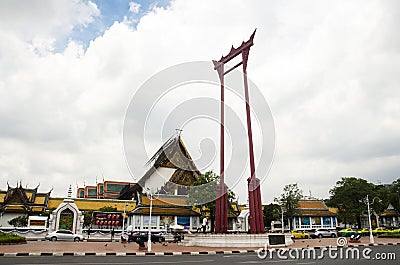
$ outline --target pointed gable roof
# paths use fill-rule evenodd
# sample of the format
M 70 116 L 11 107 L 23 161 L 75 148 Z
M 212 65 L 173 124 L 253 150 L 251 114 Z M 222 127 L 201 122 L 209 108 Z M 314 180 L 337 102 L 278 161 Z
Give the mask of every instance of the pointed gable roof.
M 29 198 L 26 193 L 25 191 L 20 184 L 20 186 L 15 187 L 17 188 L 11 188 L 9 185 L 8 188 L 7 193 L 3 203 L 4 205 L 8 204 L 15 205 L 27 205 L 29 202 Z
M 143 187 L 145 183 L 157 169 L 161 167 L 168 168 L 176 169 L 169 181 L 176 184 L 190 186 L 196 181 L 201 173 L 197 168 L 192 159 L 183 142 L 181 137 L 178 135 L 172 137 L 165 142 L 161 147 L 145 165 L 151 165 L 150 169 L 146 172 L 144 176 L 140 179 L 138 183 Z
M 2 210 L 11 209 L 16 209 L 24 211 L 43 211 L 47 206 L 51 191 L 47 193 L 38 193 L 37 190 L 39 186 L 33 189 L 23 188 L 21 181 L 14 189 L 8 185 L 7 191 L 4 198 L 3 202 L 0 203 L 0 207 Z

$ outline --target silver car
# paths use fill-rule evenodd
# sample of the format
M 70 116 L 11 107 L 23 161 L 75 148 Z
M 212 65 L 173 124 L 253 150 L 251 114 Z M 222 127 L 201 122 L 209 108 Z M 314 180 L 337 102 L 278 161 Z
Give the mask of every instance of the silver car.
M 56 230 L 58 231 L 54 231 L 46 235 L 45 238 L 46 240 L 57 241 L 57 240 L 64 241 L 73 241 L 77 242 L 79 241 L 83 241 L 84 237 L 80 234 L 76 234 L 69 230 Z
M 337 237 L 337 232 L 335 230 L 327 229 L 319 228 L 321 229 L 312 229 L 309 231 L 311 238 L 315 238 L 330 237 Z

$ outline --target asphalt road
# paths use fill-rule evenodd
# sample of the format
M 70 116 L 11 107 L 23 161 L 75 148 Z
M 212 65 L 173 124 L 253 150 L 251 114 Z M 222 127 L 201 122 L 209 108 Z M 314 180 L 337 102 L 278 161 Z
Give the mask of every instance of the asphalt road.
M 95 256 L 75 257 L 71 256 L 57 257 L 0 257 L 0 264 L 8 264 L 31 265 L 35 264 L 50 265 L 76 264 L 89 265 L 130 264 L 150 264 L 154 265 L 161 264 L 219 264 L 223 265 L 244 264 L 263 264 L 274 263 L 295 265 L 321 264 L 325 265 L 332 264 L 358 264 L 362 265 L 373 264 L 399 264 L 400 254 L 400 246 L 380 246 L 371 248 L 362 247 L 350 249 L 348 248 L 341 248 L 334 250 L 315 250 L 315 258 L 313 258 L 314 253 L 304 251 L 304 258 L 302 258 L 302 250 L 292 250 L 280 253 L 279 255 L 275 252 L 265 259 L 260 259 L 255 253 L 249 254 L 217 255 L 183 256 L 133 256 L 127 257 L 107 256 L 101 257 Z M 357 253 L 360 255 L 357 260 Z

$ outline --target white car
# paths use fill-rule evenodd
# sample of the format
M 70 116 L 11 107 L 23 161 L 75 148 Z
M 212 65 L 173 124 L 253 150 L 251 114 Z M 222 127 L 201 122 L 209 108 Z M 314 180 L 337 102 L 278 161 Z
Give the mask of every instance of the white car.
M 66 241 L 73 241 L 77 242 L 79 241 L 83 241 L 84 237 L 80 234 L 76 234 L 71 231 L 67 230 L 56 230 L 58 231 L 54 231 L 46 235 L 45 238 L 47 240 L 55 241 L 59 240 Z

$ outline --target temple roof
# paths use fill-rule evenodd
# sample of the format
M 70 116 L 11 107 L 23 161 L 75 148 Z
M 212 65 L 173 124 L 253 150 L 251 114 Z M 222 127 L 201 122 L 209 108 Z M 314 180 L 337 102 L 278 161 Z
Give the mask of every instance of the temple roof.
M 153 207 L 152 210 L 152 214 L 155 215 L 162 215 L 181 216 L 200 216 L 200 214 L 188 208 L 180 207 Z M 131 214 L 148 215 L 149 215 L 150 211 L 149 207 L 147 206 L 138 206 L 135 210 L 131 212 Z
M 44 211 L 47 206 L 50 196 L 51 190 L 47 193 L 39 193 L 37 192 L 39 185 L 33 189 L 23 188 L 21 182 L 14 188 L 8 185 L 7 191 L 0 191 L 3 199 L 0 204 L 0 208 L 4 211 L 17 210 L 15 209 L 26 211 Z
M 313 200 L 300 200 L 298 203 L 298 211 L 297 216 L 336 216 L 335 212 L 331 212 L 324 202 L 323 200 L 311 199 Z
M 172 137 L 164 143 L 161 147 L 146 164 L 148 167 L 150 164 L 150 168 L 139 181 L 138 184 L 143 187 L 145 183 L 157 169 L 161 167 L 168 168 L 176 169 L 169 181 L 179 185 L 192 186 L 195 181 L 197 180 L 199 175 L 201 174 L 194 163 L 183 142 L 181 137 L 179 135 Z

